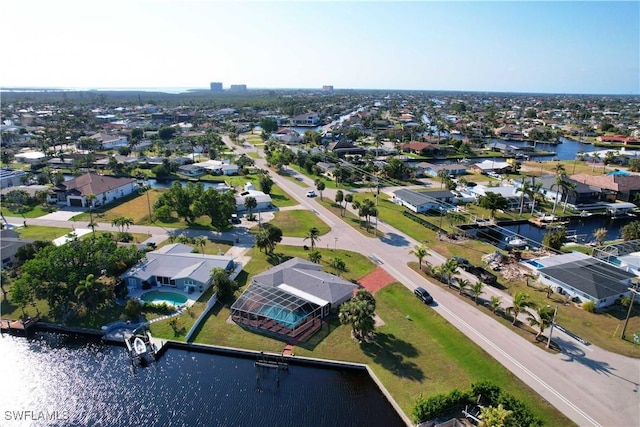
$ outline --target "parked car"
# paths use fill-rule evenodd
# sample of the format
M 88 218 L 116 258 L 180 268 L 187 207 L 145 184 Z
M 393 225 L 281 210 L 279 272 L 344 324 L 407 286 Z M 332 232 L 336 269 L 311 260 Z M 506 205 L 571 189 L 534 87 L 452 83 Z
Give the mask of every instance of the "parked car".
M 306 197 L 316 197 L 316 192 L 313 190 L 311 190 L 306 193 Z
M 231 222 L 234 224 L 240 224 L 241 222 L 237 214 L 232 214 L 231 217 Z
M 456 261 L 459 267 L 466 271 L 471 271 L 469 270 L 473 268 L 473 266 L 466 258 L 458 257 L 455 256 L 451 258 L 452 260 Z
M 421 300 L 425 303 L 427 304 L 431 304 L 433 302 L 433 298 L 425 289 L 421 287 L 417 287 L 414 291 L 414 294 Z

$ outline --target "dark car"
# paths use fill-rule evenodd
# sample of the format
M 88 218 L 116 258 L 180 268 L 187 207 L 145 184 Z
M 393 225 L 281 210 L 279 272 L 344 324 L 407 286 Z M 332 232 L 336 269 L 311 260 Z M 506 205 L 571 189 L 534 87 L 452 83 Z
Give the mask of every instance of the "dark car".
M 425 303 L 429 304 L 433 302 L 433 298 L 424 288 L 420 287 L 419 287 L 414 290 L 414 294 L 421 300 Z
M 459 267 L 466 271 L 471 271 L 469 270 L 473 268 L 473 265 L 466 259 L 461 257 L 457 257 L 455 256 L 450 259 L 455 260 Z

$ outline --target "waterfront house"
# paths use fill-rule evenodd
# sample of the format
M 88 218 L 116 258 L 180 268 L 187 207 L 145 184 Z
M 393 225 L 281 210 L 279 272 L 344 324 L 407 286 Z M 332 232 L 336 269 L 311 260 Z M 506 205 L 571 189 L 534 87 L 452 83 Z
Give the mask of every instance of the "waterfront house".
M 423 176 L 438 177 L 438 173 L 443 170 L 449 175 L 453 175 L 457 176 L 466 174 L 467 170 L 467 166 L 458 163 L 442 164 L 433 164 L 425 162 L 421 162 L 416 165 L 417 176 Z
M 233 271 L 234 267 L 233 257 L 227 256 L 202 254 L 193 252 L 194 248 L 188 245 L 175 243 L 165 246 L 154 251 L 148 252 L 143 260 L 120 276 L 125 282 L 130 291 L 143 288 L 148 286 L 155 287 L 167 287 L 179 289 L 189 293 L 196 291 L 203 292 L 209 288 L 212 282 L 211 273 L 214 268 L 219 268 L 229 272 Z
M 455 196 L 451 191 L 447 190 L 440 191 L 420 192 L 404 189 L 393 191 L 392 201 L 396 204 L 403 206 L 416 213 L 423 213 L 431 210 L 440 211 L 443 204 L 453 204 Z
M 331 309 L 336 309 L 343 303 L 351 299 L 358 286 L 337 276 L 324 272 L 321 265 L 297 257 L 289 260 L 253 277 L 249 286 L 231 307 L 232 320 L 239 324 L 267 332 L 296 337 L 320 327 L 324 318 L 329 315 Z
M 327 151 L 331 151 L 335 153 L 339 156 L 343 156 L 348 154 L 353 155 L 363 155 L 367 152 L 364 148 L 357 146 L 352 142 L 344 138 L 338 141 L 329 143 L 327 146 Z
M 631 296 L 630 288 L 636 275 L 601 260 L 579 252 L 571 253 L 535 259 L 536 269 L 539 274 L 539 280 L 544 284 L 551 287 L 553 291 L 567 296 L 577 302 L 593 301 L 598 309 L 609 306 L 625 296 Z
M 238 165 L 230 163 L 230 160 L 215 160 L 211 159 L 203 162 L 195 163 L 194 166 L 200 167 L 210 174 L 215 175 L 226 175 L 224 176 L 237 175 L 239 170 Z
M 84 207 L 88 207 L 88 203 L 86 197 L 91 194 L 96 196 L 93 202 L 93 207 L 104 205 L 131 194 L 136 190 L 136 180 L 131 178 L 121 178 L 101 175 L 90 172 L 59 184 L 52 188 L 57 203 L 67 206 Z
M 129 144 L 127 136 L 123 135 L 104 133 L 99 132 L 90 136 L 90 138 L 94 139 L 101 145 L 104 150 L 116 149 L 120 147 L 128 146 Z
M 426 142 L 410 142 L 401 146 L 401 152 L 407 152 L 412 153 L 424 156 L 432 154 L 440 149 L 439 147 L 430 143 Z
M 490 172 L 497 173 L 506 173 L 511 172 L 513 168 L 512 164 L 506 162 L 490 160 L 485 160 L 478 163 L 473 164 L 470 168 L 471 172 L 477 173 L 486 174 Z
M 615 192 L 615 199 L 626 202 L 631 202 L 635 201 L 638 194 L 640 194 L 640 175 L 602 175 L 598 176 L 583 174 L 571 175 L 572 180 L 594 187 Z
M 280 128 L 274 133 L 272 133 L 271 137 L 283 143 L 288 144 L 298 144 L 303 142 L 303 137 L 299 133 L 294 130 L 285 128 Z
M 291 117 L 290 121 L 293 126 L 315 126 L 319 125 L 320 119 L 319 115 L 314 112 L 310 112 L 302 114 Z
M 542 185 L 541 192 L 547 200 L 554 201 L 558 198 L 558 203 L 566 201 L 568 205 L 576 206 L 593 204 L 602 201 L 615 201 L 615 192 L 595 186 L 588 185 L 570 178 L 563 179 L 574 187 L 566 194 L 562 194 L 562 189 L 557 187 L 556 180 L 556 176 L 552 175 L 546 175 L 535 179 L 537 183 L 541 181 Z
M 482 185 L 477 185 L 477 186 L 468 188 L 467 190 L 470 194 L 474 195 L 476 199 L 480 196 L 485 196 L 489 193 L 499 194 L 507 200 L 507 210 L 512 210 L 519 209 L 520 203 L 521 193 L 517 192 L 516 193 L 517 187 L 512 185 L 495 187 L 489 187 Z M 529 205 L 528 201 L 525 201 L 525 206 Z M 526 196 L 525 200 L 529 200 Z
M 182 165 L 178 168 L 178 172 L 181 174 L 192 177 L 196 177 L 204 175 L 206 172 L 204 168 L 199 165 L 195 164 L 185 164 L 187 165 Z
M 44 152 L 40 151 L 26 151 L 14 155 L 15 160 L 21 163 L 26 163 L 35 166 L 40 165 L 45 163 L 48 157 Z

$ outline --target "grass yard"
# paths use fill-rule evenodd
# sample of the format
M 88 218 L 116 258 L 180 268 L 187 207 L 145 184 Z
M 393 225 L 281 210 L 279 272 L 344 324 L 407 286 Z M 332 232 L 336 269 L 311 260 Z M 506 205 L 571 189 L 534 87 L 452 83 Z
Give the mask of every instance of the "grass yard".
M 285 211 L 279 211 L 275 213 L 275 218 L 269 223 L 278 227 L 282 230 L 284 236 L 293 237 L 305 237 L 310 229 L 314 227 L 318 229 L 320 237 L 330 231 L 330 227 L 325 223 L 316 215 L 312 212 L 308 210 L 289 210 Z
M 21 227 L 14 230 L 20 234 L 20 238 L 27 239 L 39 240 L 44 241 L 51 241 L 55 239 L 66 235 L 70 233 L 73 229 L 62 227 L 57 227 L 39 226 L 29 225 L 26 227 Z
M 578 174 L 597 175 L 603 175 L 614 169 L 605 166 L 601 159 L 598 163 L 593 164 L 592 160 L 588 159 L 584 161 L 567 160 L 563 161 L 547 161 L 539 162 L 531 161 L 522 163 L 524 173 L 525 169 L 528 175 L 536 175 L 538 176 L 551 174 L 555 176 L 555 167 L 559 164 L 563 164 L 568 175 Z M 620 167 L 617 165 L 612 165 L 615 167 Z
M 94 209 L 93 215 L 96 222 L 103 222 L 110 223 L 116 218 L 123 216 L 129 217 L 133 219 L 135 224 L 152 224 L 149 220 L 149 205 L 153 210 L 153 205 L 163 191 L 155 188 L 141 194 L 137 194 L 122 201 L 110 204 L 100 208 Z M 74 216 L 73 219 L 78 222 L 83 221 L 89 222 L 90 216 L 88 212 Z
M 302 343 L 294 348 L 295 355 L 345 360 L 369 364 L 373 370 L 401 407 L 409 415 L 418 393 L 427 396 L 439 393 L 447 393 L 454 388 L 463 389 L 469 387 L 471 383 L 484 380 L 493 382 L 524 402 L 548 425 L 570 425 L 571 422 L 455 328 L 440 316 L 420 302 L 401 284 L 397 283 L 385 287 L 376 294 L 377 307 L 376 312 L 386 324 L 377 329 L 375 342 L 360 344 L 350 338 L 350 327 L 341 325 L 335 320 L 327 325 L 307 342 Z
M 36 205 L 28 211 L 19 213 L 20 212 L 15 212 L 9 209 L 5 206 L 1 206 L 1 212 L 3 216 L 8 217 L 38 218 L 42 216 L 46 215 L 57 210 L 57 207 L 47 208 L 40 205 Z
M 375 218 L 371 218 L 371 224 L 368 231 L 364 226 L 364 218 L 358 218 L 355 214 L 345 209 L 342 220 L 349 225 L 362 234 L 367 237 L 376 237 L 380 238 L 384 237 L 384 233 L 379 230 L 376 233 L 375 226 Z M 323 200 L 316 199 L 321 204 L 327 209 L 336 215 L 340 217 L 341 213 L 341 210 L 337 203 L 327 198 Z M 358 197 L 354 197 L 354 201 L 358 199 Z M 366 197 L 360 197 L 361 201 Z

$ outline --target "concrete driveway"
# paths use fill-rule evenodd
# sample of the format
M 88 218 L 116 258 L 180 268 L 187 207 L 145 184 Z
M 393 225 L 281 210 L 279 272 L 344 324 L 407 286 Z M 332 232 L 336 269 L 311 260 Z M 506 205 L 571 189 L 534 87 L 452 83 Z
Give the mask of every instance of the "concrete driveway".
M 44 220 L 65 221 L 69 221 L 73 217 L 81 213 L 86 212 L 86 208 L 70 207 L 64 207 L 59 210 L 40 217 L 38 218 Z

